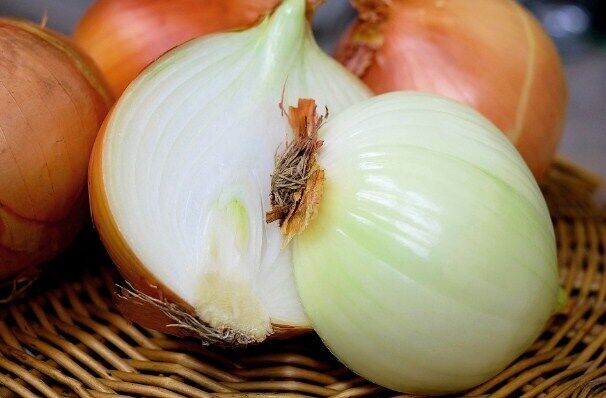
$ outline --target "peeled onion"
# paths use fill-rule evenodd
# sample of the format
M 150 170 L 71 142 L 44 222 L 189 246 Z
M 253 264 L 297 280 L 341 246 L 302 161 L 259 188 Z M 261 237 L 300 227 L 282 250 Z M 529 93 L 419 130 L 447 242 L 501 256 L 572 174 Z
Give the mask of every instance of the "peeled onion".
M 538 338 L 550 316 L 556 312 L 559 298 L 558 273 L 555 238 L 546 203 L 532 175 L 519 154 L 495 126 L 471 108 L 448 99 L 429 94 L 400 92 L 381 95 L 353 105 L 330 119 L 319 130 L 318 138 L 323 141 L 317 156 L 318 167 L 324 171 L 325 180 L 316 218 L 292 241 L 295 278 L 301 300 L 312 325 L 334 355 L 356 373 L 390 389 L 417 394 L 441 394 L 461 392 L 491 378 L 522 353 Z
M 416 90 L 441 94 L 471 105 L 496 124 L 516 146 L 536 177 L 542 178 L 548 169 L 558 145 L 563 128 L 567 97 L 567 90 L 563 68 L 554 45 L 540 25 L 523 7 L 513 0 L 358 0 L 353 2 L 359 12 L 359 19 L 344 36 L 336 52 L 337 59 L 359 76 L 376 94 L 399 90 Z
M 27 281 L 37 272 L 36 266 L 60 253 L 73 239 L 88 216 L 86 193 L 87 165 L 96 134 L 110 106 L 111 101 L 104 83 L 90 60 L 81 54 L 64 38 L 50 31 L 28 23 L 0 18 L 0 281 L 19 279 Z
M 248 27 L 272 10 L 278 0 L 136 0 L 97 0 L 86 13 L 76 28 L 74 35 L 75 40 L 93 59 L 98 65 L 108 81 L 114 96 L 119 96 L 130 82 L 149 64 L 165 52 L 190 39 L 214 32 Z
M 297 296 L 292 273 L 291 250 L 283 249 L 279 226 L 265 224 L 265 213 L 269 207 L 270 182 L 276 150 L 291 131 L 278 106 L 281 100 L 288 104 L 302 96 L 314 96 L 320 105 L 335 113 L 354 103 L 370 96 L 368 89 L 355 77 L 318 47 L 307 22 L 305 0 L 285 0 L 273 15 L 246 31 L 218 34 L 193 40 L 167 53 L 143 72 L 127 89 L 114 108 L 96 142 L 90 167 L 90 197 L 94 220 L 103 242 L 127 282 L 118 301 L 123 314 L 139 324 L 171 334 L 196 336 L 206 343 L 244 344 L 262 341 L 269 337 L 284 337 L 311 329 Z

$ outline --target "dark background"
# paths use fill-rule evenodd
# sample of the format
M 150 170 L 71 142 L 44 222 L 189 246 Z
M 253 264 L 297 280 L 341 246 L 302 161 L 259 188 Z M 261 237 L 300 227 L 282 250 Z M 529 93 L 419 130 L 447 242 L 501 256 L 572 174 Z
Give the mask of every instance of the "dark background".
M 565 62 L 570 88 L 570 99 L 568 119 L 560 153 L 606 177 L 606 0 L 522 0 L 523 4 L 533 11 L 541 21 L 556 42 Z M 92 0 L 0 0 L 0 15 L 26 18 L 35 21 L 40 21 L 46 10 L 48 14 L 48 26 L 67 34 L 71 33 L 75 24 Z M 319 10 L 315 20 L 315 28 L 319 41 L 324 48 L 330 51 L 339 35 L 355 15 L 347 0 L 329 0 Z

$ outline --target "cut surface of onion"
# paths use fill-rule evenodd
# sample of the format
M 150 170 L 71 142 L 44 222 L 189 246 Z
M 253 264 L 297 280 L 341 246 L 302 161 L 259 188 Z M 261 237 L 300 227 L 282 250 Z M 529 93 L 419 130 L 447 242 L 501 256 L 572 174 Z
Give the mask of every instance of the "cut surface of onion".
M 91 203 L 94 219 L 103 241 L 122 273 L 139 293 L 152 296 L 156 305 L 175 305 L 186 315 L 195 317 L 205 329 L 192 333 L 205 340 L 246 343 L 263 341 L 267 336 L 308 329 L 308 322 L 300 304 L 293 280 L 290 249 L 282 249 L 279 227 L 265 224 L 265 213 L 269 208 L 269 186 L 276 149 L 291 133 L 278 107 L 281 98 L 288 103 L 305 96 L 312 96 L 334 113 L 371 95 L 362 83 L 318 48 L 305 18 L 305 0 L 287 0 L 268 18 L 255 27 L 245 31 L 219 34 L 191 41 L 165 55 L 143 72 L 125 92 L 109 118 L 96 144 L 90 168 Z M 135 321 L 177 334 L 184 333 L 185 325 L 166 327 L 168 320 L 148 319 L 153 316 L 131 308 L 126 310 Z M 151 300 L 141 299 L 136 303 L 143 307 Z

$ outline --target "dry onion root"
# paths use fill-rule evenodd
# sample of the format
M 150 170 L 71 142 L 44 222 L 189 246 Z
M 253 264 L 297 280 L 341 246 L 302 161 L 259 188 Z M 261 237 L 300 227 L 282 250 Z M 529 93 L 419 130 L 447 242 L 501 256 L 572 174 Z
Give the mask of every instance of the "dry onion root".
M 29 23 L 0 18 L 0 136 L 0 279 L 3 290 L 3 299 L 10 299 L 22 292 L 36 276 L 42 263 L 55 256 L 68 246 L 88 217 L 86 193 L 87 165 L 97 131 L 109 109 L 111 101 L 104 82 L 90 60 L 81 54 L 64 38 L 52 32 Z
M 216 32 L 245 28 L 255 23 L 275 7 L 279 0 L 97 0 L 88 10 L 75 29 L 74 39 L 96 62 L 106 77 L 115 96 L 119 96 L 133 79 L 149 64 L 170 49 L 191 39 Z
M 257 343 L 271 337 L 285 337 L 311 330 L 299 301 L 293 279 L 290 248 L 283 249 L 279 226 L 265 224 L 265 214 L 270 207 L 270 181 L 276 149 L 291 132 L 287 119 L 279 114 L 278 102 L 291 103 L 301 97 L 314 97 L 320 105 L 336 112 L 370 96 L 368 89 L 355 77 L 318 47 L 307 21 L 305 0 L 285 0 L 272 15 L 248 30 L 218 34 L 193 40 L 166 54 L 144 71 L 126 90 L 107 119 L 96 142 L 90 166 L 90 195 L 93 217 L 103 243 L 128 283 L 117 297 L 118 305 L 126 317 L 144 326 L 179 336 L 195 336 L 203 342 L 230 345 Z
M 567 101 L 567 88 L 563 68 L 554 44 L 533 16 L 514 0 L 353 0 L 359 12 L 358 20 L 343 37 L 336 52 L 336 58 L 359 76 L 376 93 L 404 90 L 414 90 L 441 94 L 472 106 L 495 124 L 515 144 L 535 176 L 540 179 L 546 174 L 557 148 L 563 128 Z

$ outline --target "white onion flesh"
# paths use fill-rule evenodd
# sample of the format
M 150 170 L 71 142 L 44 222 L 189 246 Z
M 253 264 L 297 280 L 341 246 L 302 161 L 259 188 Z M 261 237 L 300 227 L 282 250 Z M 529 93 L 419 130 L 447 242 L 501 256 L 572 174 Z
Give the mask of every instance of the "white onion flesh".
M 234 329 L 259 341 L 271 332 L 270 322 L 291 325 L 309 325 L 294 288 L 290 250 L 281 250 L 282 239 L 277 224 L 266 225 L 264 215 L 269 209 L 270 176 L 273 170 L 275 151 L 291 132 L 278 107 L 283 90 L 285 104 L 292 103 L 301 97 L 311 97 L 334 113 L 369 96 L 368 90 L 353 76 L 319 49 L 306 22 L 304 0 L 287 0 L 266 20 L 246 31 L 214 35 L 191 41 L 163 56 L 133 82 L 120 100 L 107 124 L 102 157 L 104 185 L 111 214 L 127 244 L 150 273 L 195 309 L 198 316 L 213 327 Z
M 480 383 L 502 370 L 536 339 L 555 310 L 558 293 L 557 259 L 553 228 L 543 196 L 520 155 L 495 126 L 472 109 L 450 100 L 428 94 L 392 93 L 355 104 L 327 122 L 318 134 L 325 141 L 317 161 L 327 174 L 318 216 L 294 242 L 293 258 L 299 295 L 313 326 L 333 353 L 355 372 L 379 384 L 400 391 L 424 394 L 440 394 L 460 391 Z

